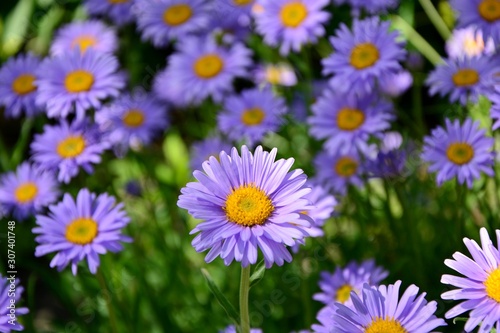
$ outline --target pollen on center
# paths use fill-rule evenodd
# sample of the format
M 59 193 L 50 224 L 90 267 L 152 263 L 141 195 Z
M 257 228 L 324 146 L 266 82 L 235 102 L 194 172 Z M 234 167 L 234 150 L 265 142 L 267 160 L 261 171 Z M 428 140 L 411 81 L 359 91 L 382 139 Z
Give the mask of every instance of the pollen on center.
M 245 185 L 233 190 L 227 197 L 225 207 L 223 208 L 229 221 L 245 226 L 251 226 L 264 224 L 269 217 L 273 212 L 275 208 L 273 205 L 272 201 L 263 190 L 253 185 Z

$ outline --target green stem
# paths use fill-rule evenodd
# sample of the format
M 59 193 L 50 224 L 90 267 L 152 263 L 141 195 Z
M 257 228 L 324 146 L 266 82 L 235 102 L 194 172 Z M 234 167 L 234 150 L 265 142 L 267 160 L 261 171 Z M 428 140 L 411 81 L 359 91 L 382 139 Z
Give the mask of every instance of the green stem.
M 396 29 L 400 30 L 407 40 L 425 56 L 429 61 L 435 65 L 443 62 L 442 58 L 439 54 L 419 33 L 401 17 L 397 15 L 393 15 L 392 18 L 393 24 Z
M 240 322 L 241 333 L 250 333 L 249 311 L 248 306 L 249 287 L 250 269 L 251 265 L 244 268 L 242 267 L 241 273 L 240 288 Z
M 447 40 L 451 34 L 450 30 L 430 0 L 419 0 L 420 3 L 430 20 L 433 24 L 443 39 Z
M 111 332 L 116 333 L 118 333 L 115 314 L 113 306 L 111 300 L 111 294 L 108 289 L 105 280 L 104 276 L 101 269 L 98 269 L 98 271 L 96 275 L 103 294 L 105 299 L 108 310 L 110 321 L 111 328 Z

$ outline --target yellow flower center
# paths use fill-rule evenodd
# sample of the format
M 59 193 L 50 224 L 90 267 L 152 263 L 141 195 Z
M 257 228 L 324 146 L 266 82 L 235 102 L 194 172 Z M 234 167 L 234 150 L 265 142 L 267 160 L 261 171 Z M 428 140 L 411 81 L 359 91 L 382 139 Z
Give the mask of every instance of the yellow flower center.
M 36 87 L 34 83 L 35 79 L 36 79 L 34 75 L 28 74 L 21 74 L 13 81 L 12 86 L 13 91 L 19 95 L 25 95 L 30 93 L 36 90 Z
M 336 302 L 344 303 L 348 300 L 350 299 L 350 293 L 353 289 L 354 288 L 350 285 L 346 284 L 344 285 L 342 285 L 337 291 L 335 301 L 336 299 Z
M 257 224 L 260 225 L 264 223 L 274 210 L 274 207 L 271 200 L 263 190 L 253 185 L 244 185 L 234 190 L 227 196 L 224 210 L 229 221 L 245 226 L 253 226 Z
M 472 69 L 464 68 L 466 69 L 461 69 L 456 72 L 452 77 L 453 82 L 456 86 L 461 87 L 468 86 L 476 84 L 479 80 L 479 74 L 476 70 Z
M 252 3 L 253 2 L 255 1 L 253 0 L 233 0 L 233 3 L 238 6 L 244 6 Z
M 78 46 L 79 47 L 81 52 L 84 53 L 89 47 L 93 47 L 97 44 L 97 40 L 93 36 L 87 35 L 83 35 L 85 36 L 80 36 L 74 39 L 71 45 L 72 49 Z
M 466 53 L 470 56 L 475 56 L 480 55 L 483 51 L 485 47 L 484 41 L 482 37 L 471 35 L 466 38 L 463 46 Z
M 338 175 L 342 177 L 349 177 L 356 173 L 358 166 L 358 162 L 355 160 L 349 157 L 341 157 L 337 162 L 335 166 L 335 170 Z
M 479 13 L 481 17 L 485 20 L 489 22 L 494 22 L 500 19 L 500 1 L 498 0 L 484 0 L 479 4 L 478 9 Z
M 117 4 L 121 4 L 129 2 L 131 0 L 107 0 L 108 2 L 109 3 L 114 5 Z
M 193 68 L 196 75 L 204 79 L 208 79 L 213 77 L 217 75 L 222 71 L 224 64 L 222 59 L 216 54 L 208 54 L 198 58 L 194 64 Z
M 285 27 L 294 28 L 299 26 L 304 20 L 307 17 L 308 13 L 307 7 L 303 3 L 299 2 L 293 2 L 285 4 L 282 8 L 280 14 L 282 23 Z
M 186 4 L 175 4 L 166 9 L 163 15 L 163 19 L 166 25 L 175 26 L 181 25 L 190 19 L 192 15 L 192 10 L 190 6 Z
M 126 126 L 133 127 L 137 127 L 141 126 L 144 122 L 145 119 L 144 114 L 142 111 L 135 109 L 131 109 L 133 110 L 129 110 L 125 115 L 124 114 L 123 121 Z
M 486 288 L 486 292 L 489 297 L 493 299 L 497 302 L 500 303 L 500 269 L 498 268 L 497 268 L 490 273 L 488 277 L 484 282 L 485 288 Z
M 365 114 L 358 109 L 344 108 L 339 111 L 337 115 L 337 124 L 340 129 L 347 131 L 352 131 L 358 128 L 364 123 L 365 119 Z
M 279 84 L 281 81 L 281 73 L 280 69 L 276 66 L 268 66 L 270 67 L 266 68 L 266 78 L 269 83 L 275 85 Z
M 82 245 L 90 244 L 97 235 L 98 231 L 98 225 L 93 219 L 89 218 L 79 218 L 74 220 L 69 224 L 67 225 L 66 230 L 65 236 L 68 241 L 75 244 Z
M 17 187 L 15 191 L 14 195 L 18 203 L 24 204 L 33 201 L 33 200 L 36 196 L 38 192 L 38 188 L 36 184 L 33 182 L 25 182 Z
M 261 124 L 265 117 L 265 113 L 264 112 L 261 108 L 255 107 L 257 108 L 251 108 L 244 111 L 241 117 L 241 120 L 245 125 L 252 126 Z
M 388 317 L 384 319 L 377 317 L 365 328 L 364 333 L 408 333 L 408 331 L 402 326 L 400 322 L 392 318 Z
M 352 66 L 359 70 L 364 69 L 373 65 L 378 61 L 380 57 L 378 48 L 374 44 L 370 43 L 362 43 L 355 46 L 351 53 L 350 58 L 350 62 Z
M 474 156 L 474 150 L 472 146 L 467 143 L 456 142 L 449 145 L 447 149 L 447 156 L 449 160 L 458 165 L 462 165 L 468 163 Z
M 94 82 L 94 78 L 93 74 L 87 71 L 83 70 L 76 70 L 67 74 L 65 80 L 65 86 L 68 92 L 73 93 L 77 93 L 86 91 L 90 90 Z
M 72 158 L 77 156 L 81 154 L 85 147 L 86 143 L 84 138 L 80 135 L 73 136 L 69 136 L 61 141 L 59 143 L 57 147 L 57 153 L 63 158 Z

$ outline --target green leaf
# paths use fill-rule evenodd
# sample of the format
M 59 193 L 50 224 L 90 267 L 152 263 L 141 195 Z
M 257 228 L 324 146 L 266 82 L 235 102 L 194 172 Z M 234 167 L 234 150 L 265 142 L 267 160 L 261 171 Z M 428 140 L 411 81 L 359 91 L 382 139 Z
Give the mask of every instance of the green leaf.
M 9 56 L 16 53 L 22 45 L 26 38 L 28 30 L 34 9 L 34 0 L 20 0 L 9 15 L 6 20 L 2 38 L 2 54 L 5 56 Z
M 255 285 L 262 280 L 263 277 L 265 273 L 266 269 L 265 265 L 264 260 L 261 260 L 257 265 L 250 277 L 250 288 L 251 288 Z
M 212 279 L 209 273 L 206 269 L 200 269 L 205 278 L 211 291 L 214 295 L 220 304 L 224 309 L 231 320 L 237 325 L 239 324 L 239 315 L 235 308 L 229 301 L 222 293 Z
M 169 133 L 165 138 L 163 145 L 163 152 L 169 166 L 171 166 L 173 170 L 176 183 L 180 186 L 184 186 L 189 178 L 189 154 L 188 149 L 182 139 L 178 133 Z

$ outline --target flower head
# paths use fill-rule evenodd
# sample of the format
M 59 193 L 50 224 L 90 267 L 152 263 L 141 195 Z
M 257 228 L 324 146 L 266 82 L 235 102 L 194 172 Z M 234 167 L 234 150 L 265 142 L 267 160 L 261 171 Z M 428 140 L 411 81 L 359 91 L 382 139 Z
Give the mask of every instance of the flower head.
M 25 328 L 17 322 L 17 318 L 21 315 L 27 314 L 29 312 L 28 308 L 18 306 L 21 296 L 24 291 L 23 287 L 19 285 L 19 280 L 14 278 L 0 275 L 0 332 L 9 333 L 12 331 L 21 331 Z M 15 317 L 12 322 L 10 316 L 13 304 L 15 308 Z M 12 290 L 16 290 L 13 294 Z
M 394 117 L 392 104 L 379 97 L 376 93 L 360 96 L 349 93 L 336 93 L 331 89 L 325 89 L 323 96 L 312 106 L 313 115 L 308 120 L 310 126 L 310 134 L 317 139 L 328 139 L 325 143 L 325 148 L 331 153 L 347 153 L 355 149 L 365 152 L 369 150 L 368 140 L 371 135 L 380 137 L 382 132 L 390 127 L 390 122 Z
M 93 16 L 103 16 L 108 17 L 112 20 L 115 25 L 121 26 L 130 23 L 134 20 L 134 16 L 132 10 L 134 0 L 84 0 L 84 5 L 89 14 Z
M 209 37 L 200 38 L 196 37 L 186 37 L 178 44 L 179 52 L 174 54 L 170 57 L 168 66 L 163 74 L 159 74 L 155 83 L 155 92 L 163 99 L 170 100 L 174 97 L 175 104 L 200 104 L 206 97 L 211 97 L 217 101 L 221 101 L 224 95 L 233 90 L 232 82 L 235 77 L 243 77 L 247 75 L 247 68 L 251 63 L 251 51 L 241 44 L 237 43 L 228 48 L 218 45 L 213 38 Z M 171 89 L 178 93 L 172 96 Z
M 269 89 L 251 89 L 243 91 L 240 95 L 229 96 L 225 100 L 223 110 L 218 117 L 218 125 L 222 133 L 227 134 L 229 138 L 235 141 L 239 141 L 244 140 L 249 146 L 253 146 L 257 142 L 261 141 L 267 133 L 277 131 L 282 122 L 282 117 L 287 111 L 285 102 L 282 98 L 275 96 L 273 92 Z
M 138 9 L 137 16 L 137 21 L 138 29 L 141 31 L 143 40 L 151 40 L 155 46 L 162 47 L 174 40 L 180 40 L 193 33 L 198 32 L 208 26 L 210 18 L 209 12 L 210 8 L 209 4 L 203 0 L 137 0 L 136 5 Z
M 271 64 L 259 65 L 255 68 L 254 72 L 254 76 L 259 86 L 264 86 L 268 84 L 286 86 L 286 87 L 295 86 L 297 83 L 297 77 L 293 67 L 286 63 L 280 63 L 276 64 Z
M 291 50 L 298 52 L 304 44 L 308 42 L 315 43 L 317 39 L 325 34 L 325 29 L 322 24 L 326 22 L 330 17 L 330 13 L 321 10 L 328 4 L 329 0 L 260 0 L 259 4 L 262 8 L 262 13 L 255 16 L 256 20 L 256 29 L 264 38 L 264 42 L 272 46 L 280 46 L 280 54 L 287 55 Z
M 199 182 L 189 184 L 181 190 L 178 206 L 187 210 L 195 218 L 203 220 L 191 233 L 198 233 L 192 243 L 198 253 L 210 249 L 205 260 L 209 262 L 220 256 L 228 266 L 233 260 L 241 262 L 243 267 L 256 263 L 258 247 L 262 251 L 266 267 L 269 268 L 275 263 L 280 266 L 286 261 L 290 262 L 292 258 L 286 247 L 294 245 L 308 235 L 305 229 L 311 226 L 311 218 L 301 212 L 311 210 L 310 202 L 303 197 L 311 190 L 303 186 L 307 179 L 300 169 L 289 171 L 293 163 L 293 159 L 275 161 L 277 149 L 265 153 L 260 145 L 253 154 L 243 145 L 240 156 L 234 147 L 229 155 L 221 151 L 218 161 L 213 155 L 208 162 L 203 163 L 204 172 L 196 171 L 192 174 Z
M 379 82 L 381 92 L 386 95 L 393 98 L 401 96 L 404 93 L 413 85 L 413 77 L 410 72 L 405 70 L 401 70 L 401 71 L 390 74 L 382 77 Z
M 108 27 L 100 21 L 96 20 L 91 21 L 75 22 L 66 25 L 58 30 L 50 49 L 51 55 L 58 56 L 64 55 L 74 49 L 80 50 L 80 52 L 85 53 L 90 48 L 97 52 L 108 53 L 112 53 L 117 49 L 118 43 L 116 34 L 114 30 Z
M 482 227 L 480 231 L 481 246 L 474 240 L 463 238 L 464 243 L 473 258 L 470 258 L 459 252 L 455 252 L 452 259 L 445 260 L 446 265 L 465 277 L 445 274 L 441 279 L 441 283 L 452 285 L 459 288 L 443 293 L 441 297 L 446 300 L 465 300 L 446 313 L 445 316 L 448 319 L 458 316 L 467 311 L 472 310 L 465 325 L 465 332 L 471 332 L 476 326 L 480 325 L 478 332 L 483 333 L 490 332 L 496 325 L 497 331 L 500 326 L 500 250 L 499 243 L 495 246 L 491 240 L 486 229 Z M 500 241 L 500 231 L 496 230 L 497 241 Z
M 403 138 L 399 132 L 385 132 L 382 140 L 381 145 L 377 153 L 377 157 L 373 160 L 368 161 L 367 166 L 367 170 L 375 177 L 389 178 L 402 175 L 407 161 L 407 156 L 409 153 L 409 147 L 403 147 Z
M 5 106 L 5 116 L 19 118 L 23 112 L 30 117 L 42 112 L 43 109 L 35 103 L 37 92 L 37 86 L 36 82 L 38 78 L 37 70 L 40 64 L 40 59 L 32 54 L 26 54 L 13 57 L 6 61 L 0 69 L 0 106 Z
M 439 186 L 445 181 L 457 177 L 460 184 L 466 183 L 471 189 L 473 180 L 479 178 L 481 172 L 493 177 L 493 155 L 491 152 L 493 145 L 493 139 L 485 136 L 485 131 L 479 128 L 479 123 L 468 119 L 461 125 L 458 120 L 452 121 L 446 119 L 445 128 L 439 127 L 433 130 L 431 136 L 425 137 L 422 159 L 431 164 L 428 169 L 432 172 L 437 172 L 437 182 Z
M 107 106 L 96 112 L 95 118 L 96 122 L 99 126 L 104 138 L 110 142 L 118 152 L 126 152 L 129 147 L 136 147 L 149 144 L 152 140 L 155 134 L 160 133 L 165 130 L 168 124 L 167 115 L 167 108 L 148 94 L 142 93 L 124 94 Z
M 405 56 L 404 44 L 396 40 L 399 35 L 396 31 L 389 32 L 390 22 L 381 22 L 377 16 L 363 20 L 354 20 L 352 31 L 344 24 L 336 31 L 336 36 L 330 38 L 331 43 L 335 50 L 333 54 L 322 61 L 323 65 L 323 75 L 334 74 L 330 82 L 333 88 L 345 92 L 352 91 L 358 93 L 370 93 L 376 85 L 377 80 L 402 69 L 399 61 L 404 60 Z
M 332 305 L 336 302 L 344 304 L 352 308 L 351 291 L 359 295 L 365 283 L 371 286 L 377 286 L 382 280 L 388 276 L 388 272 L 381 267 L 375 265 L 374 259 L 364 261 L 360 264 L 353 261 L 343 268 L 337 267 L 333 273 L 330 273 L 325 271 L 321 272 L 321 278 L 319 285 L 322 291 L 313 295 L 313 299 L 321 302 L 327 305 Z
M 485 57 L 460 58 L 447 60 L 444 64 L 438 65 L 434 71 L 430 73 L 426 82 L 430 87 L 429 91 L 432 96 L 438 93 L 442 96 L 449 94 L 449 98 L 450 102 L 454 102 L 459 101 L 462 105 L 466 105 L 468 101 L 476 102 L 480 94 L 486 94 L 492 89 L 493 85 L 494 74 L 500 69 L 491 58 L 484 56 Z
M 345 333 L 362 332 L 369 333 L 384 333 L 388 332 L 401 333 L 412 332 L 427 333 L 431 332 L 437 327 L 446 325 L 445 320 L 438 318 L 434 315 L 438 304 L 434 301 L 428 302 L 425 298 L 426 293 L 418 294 L 419 288 L 414 285 L 409 286 L 399 299 L 399 291 L 402 281 L 398 281 L 393 285 L 374 287 L 365 284 L 362 291 L 362 296 L 352 292 L 351 294 L 353 309 L 339 303 L 334 304 L 335 312 L 331 318 L 331 324 L 330 328 L 336 332 Z
M 237 40 L 242 41 L 246 40 L 251 31 L 251 10 L 256 1 L 257 0 L 220 0 L 215 2 L 212 8 L 210 24 L 207 30 L 217 34 L 222 34 L 223 40 L 226 43 L 231 43 Z
M 100 154 L 109 147 L 109 143 L 102 140 L 97 127 L 93 125 L 89 125 L 87 121 L 76 121 L 70 124 L 64 120 L 60 125 L 51 126 L 47 125 L 44 128 L 44 133 L 36 135 L 31 145 L 32 156 L 32 160 L 42 168 L 58 172 L 58 180 L 62 182 L 69 183 L 70 179 L 77 175 L 81 166 L 88 174 L 93 172 L 92 164 L 100 163 L 101 159 Z
M 462 29 L 455 29 L 451 37 L 446 43 L 446 50 L 450 58 L 468 58 L 486 55 L 492 55 L 495 51 L 495 46 L 493 40 L 490 38 L 485 41 L 481 30 L 479 30 L 474 26 L 469 26 Z
M 123 75 L 118 72 L 119 66 L 117 59 L 112 55 L 96 52 L 92 49 L 88 49 L 84 54 L 77 49 L 67 54 L 45 60 L 37 72 L 38 78 L 37 82 L 39 91 L 36 102 L 46 106 L 48 117 L 65 117 L 75 110 L 78 118 L 83 118 L 86 111 L 91 108 L 100 108 L 102 99 L 118 96 L 125 83 Z
M 15 172 L 10 172 L 3 175 L 0 180 L 0 204 L 6 211 L 11 213 L 17 219 L 22 220 L 33 214 L 41 212 L 42 209 L 55 201 L 59 195 L 58 184 L 52 173 L 44 171 L 37 167 L 25 162 L 18 166 Z
M 229 142 L 219 137 L 209 137 L 202 141 L 194 143 L 191 148 L 190 160 L 190 164 L 192 171 L 202 169 L 203 162 L 208 161 L 211 156 L 218 158 L 221 151 L 225 151 L 226 153 L 230 153 L 232 146 Z
M 478 29 L 481 30 L 485 39 L 492 38 L 496 43 L 500 43 L 500 2 L 497 0 L 451 0 L 450 3 L 453 8 L 458 12 L 458 28 L 464 28 L 473 25 L 477 26 Z
M 78 194 L 75 201 L 69 194 L 65 194 L 63 200 L 57 204 L 51 206 L 48 215 L 36 215 L 36 221 L 37 225 L 32 232 L 38 235 L 35 239 L 38 244 L 35 251 L 35 256 L 39 257 L 54 252 L 58 252 L 51 261 L 50 267 L 56 267 L 60 271 L 70 263 L 74 276 L 77 272 L 77 266 L 79 262 L 86 259 L 91 273 L 95 274 L 100 263 L 99 254 L 104 254 L 108 251 L 117 253 L 123 249 L 121 242 L 131 242 L 131 238 L 122 235 L 122 229 L 128 224 L 130 220 L 125 211 L 122 203 L 116 204 L 116 199 L 108 194 L 98 194 L 90 193 L 88 189 L 81 189 Z

